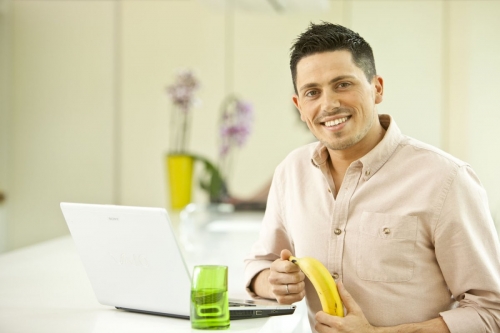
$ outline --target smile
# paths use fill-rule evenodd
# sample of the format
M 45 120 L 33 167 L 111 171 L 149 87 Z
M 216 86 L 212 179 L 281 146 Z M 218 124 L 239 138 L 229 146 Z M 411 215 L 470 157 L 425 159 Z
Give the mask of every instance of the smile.
M 343 117 L 345 118 L 341 118 L 330 121 L 325 122 L 324 125 L 327 127 L 332 127 L 343 123 L 347 121 L 348 119 L 348 117 Z

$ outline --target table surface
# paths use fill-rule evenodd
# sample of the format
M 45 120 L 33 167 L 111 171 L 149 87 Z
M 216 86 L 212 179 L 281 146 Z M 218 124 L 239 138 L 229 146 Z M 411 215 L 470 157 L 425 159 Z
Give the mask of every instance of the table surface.
M 53 333 L 70 331 L 74 333 L 86 332 L 201 332 L 191 329 L 189 320 L 129 312 L 98 304 L 89 281 L 70 235 L 56 239 L 0 255 L 0 332 L 10 333 L 33 332 L 48 332 Z M 229 332 L 259 332 L 263 333 L 298 332 L 310 332 L 304 302 L 298 302 L 296 312 L 292 315 L 264 318 L 231 321 Z

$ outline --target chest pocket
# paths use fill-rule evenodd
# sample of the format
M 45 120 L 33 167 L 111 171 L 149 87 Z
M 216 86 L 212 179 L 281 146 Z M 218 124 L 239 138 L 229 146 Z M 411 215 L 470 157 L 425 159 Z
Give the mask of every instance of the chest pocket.
M 357 256 L 356 269 L 358 277 L 364 280 L 386 282 L 399 282 L 408 281 L 413 277 L 414 267 L 414 259 L 415 245 L 417 236 L 418 218 L 415 216 L 402 216 L 365 212 L 362 214 L 357 247 Z

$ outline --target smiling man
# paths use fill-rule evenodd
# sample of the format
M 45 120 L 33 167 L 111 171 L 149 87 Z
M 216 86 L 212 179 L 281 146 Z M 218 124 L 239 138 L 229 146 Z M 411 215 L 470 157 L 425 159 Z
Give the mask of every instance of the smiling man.
M 304 122 L 319 141 L 296 149 L 276 168 L 268 200 L 260 238 L 246 261 L 247 288 L 252 296 L 275 299 L 289 304 L 306 298 L 311 326 L 316 332 L 428 332 L 475 333 L 500 332 L 500 244 L 488 207 L 486 194 L 477 177 L 469 165 L 436 148 L 402 134 L 390 115 L 378 115 L 377 105 L 382 102 L 384 81 L 376 72 L 373 54 L 370 45 L 355 32 L 337 24 L 311 24 L 308 30 L 299 36 L 292 48 L 290 64 L 295 91 L 293 100 Z M 344 318 L 331 316 L 321 311 L 321 304 L 314 288 L 297 266 L 287 260 L 292 253 L 298 257 L 311 256 L 321 261 L 337 281 L 347 314 Z
M 336 166 L 330 170 L 336 187 L 339 188 L 346 170 L 350 163 L 366 154 L 380 142 L 385 132 L 379 121 L 375 106 L 382 101 L 383 87 L 383 81 L 381 77 L 372 74 L 369 80 L 363 70 L 353 62 L 351 52 L 346 50 L 337 50 L 311 54 L 301 59 L 296 65 L 297 71 L 295 82 L 297 95 L 293 96 L 293 101 L 300 112 L 301 118 L 320 142 L 329 150 L 329 154 L 335 154 L 338 161 Z

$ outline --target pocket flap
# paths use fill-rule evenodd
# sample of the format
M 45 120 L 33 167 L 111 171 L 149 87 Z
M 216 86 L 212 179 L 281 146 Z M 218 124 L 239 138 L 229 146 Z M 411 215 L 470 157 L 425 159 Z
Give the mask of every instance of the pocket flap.
M 361 219 L 360 232 L 371 236 L 388 239 L 401 239 L 416 240 L 417 234 L 418 216 L 408 216 L 392 215 L 379 213 L 363 212 Z

